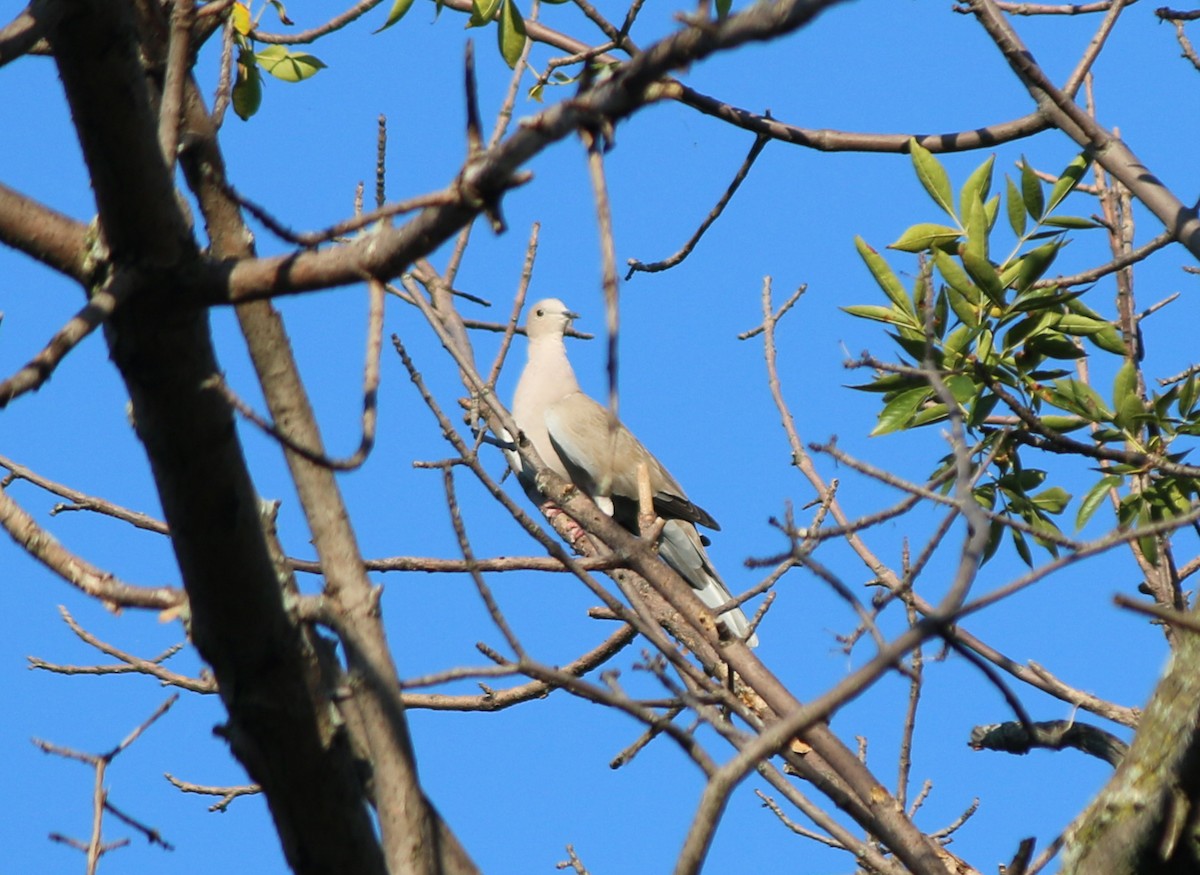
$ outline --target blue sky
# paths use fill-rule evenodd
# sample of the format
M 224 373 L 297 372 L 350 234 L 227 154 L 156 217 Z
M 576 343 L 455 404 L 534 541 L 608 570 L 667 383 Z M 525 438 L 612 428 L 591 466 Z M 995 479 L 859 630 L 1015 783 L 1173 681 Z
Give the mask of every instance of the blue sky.
M 881 249 L 912 222 L 938 220 L 905 155 L 824 154 L 771 143 L 723 218 L 679 268 L 622 283 L 621 410 L 624 420 L 722 526 L 711 555 L 735 590 L 757 580 L 742 562 L 786 547 L 767 519 L 814 497 L 795 470 L 766 385 L 761 343 L 735 337 L 758 323 L 761 279 L 772 276 L 778 301 L 802 283 L 809 291 L 780 329 L 780 378 L 804 440 L 825 441 L 918 480 L 946 450 L 936 431 L 871 439 L 877 400 L 842 388 L 864 377 L 844 370 L 846 355 L 891 352 L 877 325 L 850 318 L 837 307 L 880 300 L 852 245 L 856 233 Z M 615 772 L 606 763 L 640 734 L 634 722 L 560 693 L 497 715 L 410 714 L 426 790 L 487 873 L 551 872 L 571 842 L 594 873 L 665 872 L 677 853 L 701 787 L 700 773 L 663 740 Z M 355 183 L 373 175 L 376 116 L 389 117 L 389 194 L 396 198 L 444 187 L 463 160 L 462 17 L 420 3 L 392 30 L 372 36 L 383 10 L 311 48 L 329 67 L 299 86 L 268 80 L 261 112 L 247 124 L 229 115 L 222 136 L 233 183 L 296 229 L 322 228 L 350 213 Z M 844 4 L 791 38 L 696 65 L 683 79 L 701 91 L 804 127 L 887 132 L 937 132 L 972 128 L 1028 113 L 1031 101 L 975 22 L 940 3 L 904 1 Z M 9 703 L 0 731 L 8 791 L 0 836 L 18 870 L 80 872 L 81 855 L 46 840 L 52 830 L 83 837 L 89 826 L 91 776 L 83 766 L 37 753 L 31 735 L 93 752 L 111 747 L 169 694 L 147 678 L 63 678 L 26 670 L 26 655 L 77 665 L 103 662 L 62 624 L 55 605 L 64 604 L 91 632 L 125 650 L 150 657 L 182 638 L 181 628 L 138 613 L 111 616 L 44 571 L 6 540 L 0 543 L 0 681 Z M 917 823 L 934 831 L 981 797 L 979 813 L 957 833 L 952 850 L 985 870 L 1007 859 L 1026 834 L 1049 842 L 1106 778 L 1107 767 L 1073 752 L 1013 758 L 966 748 L 970 727 L 1011 718 L 999 694 L 957 657 L 929 664 L 914 758 L 913 783 L 935 782 Z M 222 719 L 215 700 L 187 695 L 109 770 L 112 802 L 160 829 L 178 850 L 149 849 L 141 839 L 104 861 L 102 872 L 285 871 L 262 801 L 244 798 L 222 815 L 167 785 L 162 772 L 204 784 L 240 783 L 244 776 L 210 729 Z M 970 620 L 969 629 L 1017 660 L 1035 659 L 1070 683 L 1127 705 L 1142 705 L 1167 653 L 1157 630 L 1111 605 L 1112 594 L 1134 590 L 1137 569 L 1118 552 L 1072 569 Z M 0 413 L 0 452 L 50 478 L 142 511 L 160 513 L 146 464 L 125 417 L 125 395 L 99 336 L 88 338 L 42 389 Z M 739 165 L 753 138 L 677 105 L 659 104 L 621 125 L 607 161 L 619 260 L 665 258 L 691 234 Z M 508 313 L 532 221 L 543 227 L 530 298 L 558 296 L 583 315 L 580 329 L 603 332 L 599 251 L 582 147 L 569 139 L 533 161 L 534 181 L 505 198 L 506 235 L 477 226 L 457 286 L 494 302 L 491 312 L 464 307 L 464 315 L 500 320 Z M 341 479 L 366 556 L 458 555 L 436 472 L 413 470 L 411 462 L 450 454 L 397 359 L 385 349 L 379 444 L 366 467 Z M 1099 114 L 1185 202 L 1199 188 L 1190 148 L 1200 137 L 1191 95 L 1196 73 L 1180 58 L 1173 32 L 1140 3 L 1127 11 L 1096 71 Z M 36 57 L 0 68 L 0 102 L 9 121 L 0 140 L 0 180 L 83 221 L 94 208 L 52 62 Z M 363 289 L 343 289 L 280 302 L 332 453 L 356 447 L 366 301 Z M 473 644 L 501 642 L 467 578 L 382 575 L 390 636 L 403 677 L 482 661 Z M 816 578 L 792 571 L 761 631 L 760 655 L 802 698 L 816 695 L 872 655 L 864 645 L 847 657 L 833 638 L 854 628 L 853 616 Z M 533 654 L 552 664 L 571 660 L 611 631 L 584 615 L 596 600 L 564 576 L 509 575 L 488 579 L 511 623 Z M 709 871 L 847 872 L 853 861 L 788 833 L 753 795 L 754 778 L 735 794 L 709 860 Z M 20 483 L 10 493 L 70 548 L 135 584 L 179 583 L 165 540 L 80 512 L 49 516 L 56 499 Z M 0 376 L 14 372 L 81 305 L 81 292 L 21 256 L 0 249 Z M 1183 250 L 1169 249 L 1138 269 L 1137 296 L 1143 308 L 1177 290 L 1185 296 L 1146 324 L 1148 376 L 1169 376 L 1192 363 L 1196 308 Z M 843 739 L 868 738 L 869 762 L 890 785 L 907 686 L 889 677 L 833 720 Z M 278 448 L 249 426 L 242 433 L 261 494 L 282 500 L 281 528 L 292 555 L 312 554 Z M 539 549 L 465 477 L 459 480 L 466 521 L 477 556 L 535 554 Z M 1070 71 L 1098 18 L 1015 19 L 1016 28 L 1058 82 Z M 385 330 L 400 334 L 446 408 L 463 390 L 418 314 L 391 301 Z M 1020 156 L 1057 173 L 1078 151 L 1053 131 L 997 150 L 997 171 L 1011 173 Z M 230 312 L 212 315 L 221 362 L 236 390 L 257 405 L 257 390 Z M 475 32 L 484 119 L 497 109 L 508 77 L 489 32 Z M 839 476 L 848 513 L 866 513 L 898 498 L 823 459 L 825 476 Z M 873 531 L 872 544 L 894 563 L 905 535 L 918 544 L 933 518 L 917 515 Z M 604 395 L 603 343 L 572 342 L 570 352 L 586 389 Z M 1103 240 L 1081 234 L 1059 259 L 1065 273 L 1103 261 Z M 649 3 L 633 36 L 643 45 L 670 29 L 673 5 Z M 817 555 L 856 588 L 870 575 L 833 543 Z M 1020 574 L 1017 559 L 1004 554 L 980 573 L 981 593 Z M 632 650 L 617 661 L 627 688 L 655 695 Z M 1034 719 L 1069 718 L 1066 704 L 1022 690 Z M 572 6 L 546 6 L 545 22 L 579 34 L 583 19 Z M 317 23 L 329 8 L 296 1 L 287 11 L 302 27 Z M 946 157 L 956 185 L 990 153 Z M 1092 482 L 1085 467 L 1068 463 L 1063 484 L 1077 495 Z M 519 340 L 499 387 L 508 400 L 524 353 Z M 1087 301 L 1111 314 L 1113 283 L 1102 280 Z M 211 45 L 199 65 L 208 91 L 216 83 Z M 489 364 L 496 338 L 475 337 L 478 360 Z M 1139 213 L 1139 243 L 1162 229 Z M 172 660 L 180 672 L 200 669 L 187 651 Z M 258 228 L 261 254 L 285 248 Z M 949 553 L 925 583 L 937 597 L 936 572 L 952 568 Z M 912 273 L 915 261 L 890 252 L 895 269 Z M 540 109 L 522 98 L 517 117 Z M 21 6 L 4 0 L 5 21 Z

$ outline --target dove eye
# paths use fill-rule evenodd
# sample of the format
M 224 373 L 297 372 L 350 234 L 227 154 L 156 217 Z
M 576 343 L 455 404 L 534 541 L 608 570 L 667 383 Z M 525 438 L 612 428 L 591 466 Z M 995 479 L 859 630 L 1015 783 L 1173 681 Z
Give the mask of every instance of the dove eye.
M 536 311 L 536 315 L 540 317 L 545 315 L 545 310 L 540 308 Z

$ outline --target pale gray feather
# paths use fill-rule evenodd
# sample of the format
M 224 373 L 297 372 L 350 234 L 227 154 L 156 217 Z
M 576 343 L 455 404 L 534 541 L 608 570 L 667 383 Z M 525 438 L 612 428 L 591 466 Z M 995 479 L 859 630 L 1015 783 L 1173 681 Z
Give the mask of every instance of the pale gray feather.
M 512 409 L 513 419 L 546 465 L 584 490 L 621 525 L 633 532 L 638 532 L 638 470 L 644 465 L 649 477 L 655 512 L 666 521 L 659 548 L 660 556 L 690 584 L 707 607 L 714 609 L 726 604 L 732 596 L 710 562 L 695 524 L 720 529 L 713 517 L 690 500 L 670 473 L 620 422 L 611 423 L 608 410 L 582 392 L 566 354 L 563 337 L 575 315 L 558 299 L 547 299 L 534 304 L 527 317 L 528 361 L 516 388 Z M 729 632 L 753 647 L 759 643 L 756 634 L 746 639 L 750 624 L 740 608 L 733 608 L 718 617 Z M 532 480 L 515 452 L 508 451 L 510 462 L 526 484 Z

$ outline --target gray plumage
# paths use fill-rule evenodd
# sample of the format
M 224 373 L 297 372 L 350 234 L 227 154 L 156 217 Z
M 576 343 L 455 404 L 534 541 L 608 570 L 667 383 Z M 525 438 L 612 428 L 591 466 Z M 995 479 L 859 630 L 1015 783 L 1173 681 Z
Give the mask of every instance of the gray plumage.
M 528 360 L 515 392 L 512 408 L 513 419 L 547 466 L 589 494 L 598 506 L 631 532 L 638 533 L 638 471 L 643 464 L 648 474 L 656 514 L 666 521 L 660 542 L 659 556 L 688 582 L 710 610 L 729 602 L 731 594 L 713 567 L 695 525 L 720 529 L 710 514 L 689 500 L 677 481 L 647 449 L 620 422 L 612 430 L 607 409 L 582 392 L 566 354 L 564 335 L 575 315 L 558 299 L 545 299 L 534 304 L 527 316 Z M 759 643 L 756 634 L 747 638 L 749 623 L 744 613 L 737 607 L 720 615 L 719 620 L 731 634 L 753 647 Z M 514 469 L 522 471 L 518 456 L 509 453 Z

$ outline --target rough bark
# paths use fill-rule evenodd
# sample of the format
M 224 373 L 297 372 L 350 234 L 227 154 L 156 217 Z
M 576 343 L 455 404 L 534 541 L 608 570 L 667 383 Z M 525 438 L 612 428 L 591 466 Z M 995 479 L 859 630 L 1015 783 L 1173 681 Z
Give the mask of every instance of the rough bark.
M 308 873 L 385 872 L 385 866 L 350 747 L 321 685 L 319 667 L 300 630 L 286 612 L 279 579 L 259 519 L 259 505 L 226 402 L 204 385 L 218 373 L 206 313 L 172 308 L 172 276 L 198 257 L 158 145 L 152 96 L 139 60 L 137 30 L 130 9 L 124 3 L 78 2 L 61 4 L 61 19 L 50 27 L 50 39 L 92 179 L 102 231 L 112 254 L 111 270 L 135 270 L 153 278 L 105 326 L 111 354 L 130 392 L 138 436 L 145 446 L 190 602 L 191 638 L 216 675 L 230 721 L 220 730 L 253 779 L 262 784 L 288 860 L 295 871 Z
M 1088 808 L 1070 834 L 1062 872 L 1067 875 L 1180 875 L 1200 871 L 1200 833 L 1196 815 L 1200 807 L 1200 634 L 1184 632 L 1144 713 L 1131 747 L 1109 782 Z

